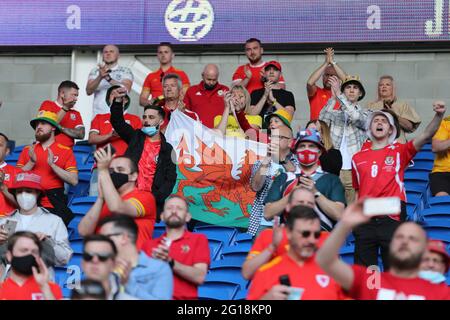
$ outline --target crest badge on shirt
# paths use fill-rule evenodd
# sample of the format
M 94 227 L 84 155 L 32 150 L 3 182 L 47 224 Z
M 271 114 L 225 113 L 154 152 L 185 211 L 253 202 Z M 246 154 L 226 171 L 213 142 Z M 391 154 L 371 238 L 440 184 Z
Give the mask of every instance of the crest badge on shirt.
M 31 300 L 44 300 L 44 297 L 42 293 L 32 293 L 31 298 Z
M 224 95 L 224 91 L 222 90 L 218 90 L 217 94 L 219 95 L 217 96 L 223 96 Z
M 387 158 L 386 156 L 385 163 L 387 165 L 392 166 L 394 163 L 394 157 L 392 156 L 388 156 Z
M 183 245 L 181 248 L 182 252 L 184 253 L 188 253 L 190 250 L 190 246 L 188 245 Z
M 70 116 L 71 120 L 74 120 L 72 121 L 76 120 L 76 115 L 72 113 Z
M 319 285 L 323 288 L 325 288 L 329 285 L 330 281 L 330 280 L 329 276 L 325 275 L 316 275 L 316 280 Z

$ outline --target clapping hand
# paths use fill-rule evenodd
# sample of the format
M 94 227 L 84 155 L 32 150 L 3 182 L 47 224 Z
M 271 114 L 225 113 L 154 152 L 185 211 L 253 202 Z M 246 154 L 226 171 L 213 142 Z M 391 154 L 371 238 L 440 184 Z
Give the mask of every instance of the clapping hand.
M 330 47 L 324 50 L 325 55 L 326 53 L 325 62 L 326 60 L 327 64 L 331 64 L 332 63 L 334 59 L 333 60 L 334 56 L 334 49 Z
M 446 111 L 445 102 L 443 101 L 438 100 L 433 102 L 433 111 L 437 114 L 442 116 L 444 115 Z
M 340 95 L 342 93 L 340 88 L 341 82 L 336 76 L 331 76 L 328 81 L 330 85 L 333 96 L 336 97 Z

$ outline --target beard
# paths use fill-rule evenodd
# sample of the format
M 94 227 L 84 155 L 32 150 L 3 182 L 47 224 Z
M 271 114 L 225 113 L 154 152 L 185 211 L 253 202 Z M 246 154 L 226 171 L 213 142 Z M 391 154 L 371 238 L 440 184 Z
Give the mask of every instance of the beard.
M 35 136 L 36 141 L 43 143 L 44 142 L 50 139 L 51 135 L 51 132 L 47 133 L 39 133 L 41 134 L 36 133 Z
M 413 270 L 419 268 L 420 265 L 422 261 L 422 254 L 411 255 L 411 256 L 405 259 L 399 259 L 395 253 L 389 252 L 389 256 L 388 257 L 390 264 L 391 267 L 395 267 L 397 269 L 405 271 L 406 270 Z
M 180 219 L 176 217 L 176 219 L 171 219 L 173 218 L 169 217 L 166 222 L 165 222 L 168 227 L 176 229 L 181 227 L 185 225 L 185 222 Z

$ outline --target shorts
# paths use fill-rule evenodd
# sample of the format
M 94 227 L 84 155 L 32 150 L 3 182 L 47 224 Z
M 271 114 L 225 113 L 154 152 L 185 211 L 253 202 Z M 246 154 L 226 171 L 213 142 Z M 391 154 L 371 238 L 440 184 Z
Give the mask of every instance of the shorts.
M 449 194 L 450 194 L 450 172 L 437 172 L 433 173 L 430 173 L 429 177 L 430 183 L 430 187 L 432 195 L 434 196 L 439 192 L 445 192 Z

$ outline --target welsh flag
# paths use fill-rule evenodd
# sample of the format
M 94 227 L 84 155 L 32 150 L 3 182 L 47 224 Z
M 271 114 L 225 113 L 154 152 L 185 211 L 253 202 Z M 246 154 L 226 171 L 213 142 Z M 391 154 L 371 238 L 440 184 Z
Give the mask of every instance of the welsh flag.
M 255 161 L 266 155 L 266 145 L 246 139 L 237 137 L 226 137 L 215 131 L 204 126 L 176 109 L 172 114 L 165 135 L 169 143 L 173 146 L 177 156 L 177 167 L 178 179 L 173 192 L 186 198 L 190 203 L 190 211 L 194 219 L 203 222 L 216 225 L 247 228 L 252 204 L 255 198 L 255 192 L 251 191 L 250 183 L 251 169 Z

